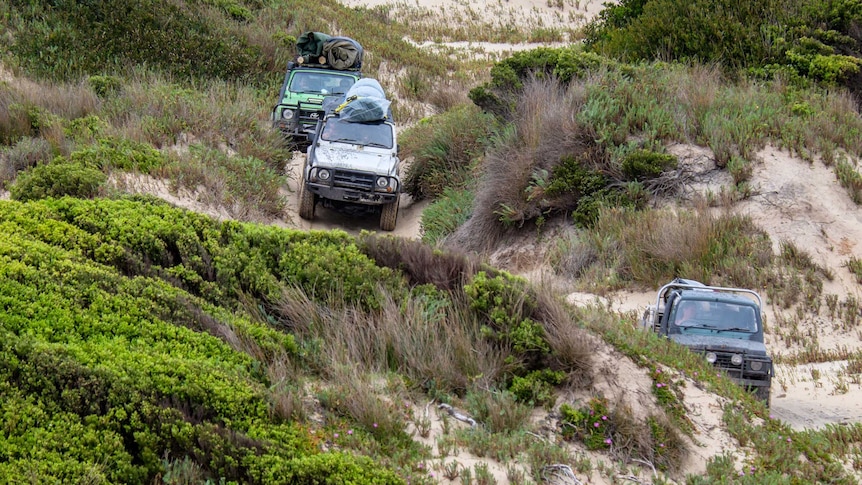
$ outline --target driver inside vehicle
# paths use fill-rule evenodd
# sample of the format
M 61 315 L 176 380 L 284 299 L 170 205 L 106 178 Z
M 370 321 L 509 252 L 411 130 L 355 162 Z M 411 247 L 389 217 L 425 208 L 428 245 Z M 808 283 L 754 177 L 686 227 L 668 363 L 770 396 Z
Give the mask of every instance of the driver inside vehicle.
M 335 90 L 334 94 L 346 94 L 352 85 L 353 84 L 350 79 L 345 78 L 339 81 L 339 86 Z
M 317 91 L 312 78 L 310 76 L 306 75 L 297 74 L 294 79 L 292 84 L 291 89 L 296 92 L 312 92 Z
M 690 326 L 695 323 L 698 311 L 698 307 L 701 303 L 690 301 L 684 301 L 680 303 L 675 320 L 675 324 L 679 326 Z M 708 306 L 707 309 L 702 311 L 708 311 Z

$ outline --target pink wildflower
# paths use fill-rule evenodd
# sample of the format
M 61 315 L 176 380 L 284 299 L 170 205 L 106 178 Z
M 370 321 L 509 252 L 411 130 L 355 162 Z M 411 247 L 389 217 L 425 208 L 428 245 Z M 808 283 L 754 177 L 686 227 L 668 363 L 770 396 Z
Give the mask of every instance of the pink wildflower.
M 602 416 L 601 420 L 602 419 L 604 421 L 605 421 L 609 418 L 606 416 Z
M 595 422 L 594 425 L 594 427 L 598 428 L 599 426 L 600 428 L 600 424 L 599 422 Z
M 334 438 L 339 438 L 339 433 L 334 433 Z
M 353 430 L 351 429 L 349 430 L 348 430 L 347 434 L 350 435 L 354 434 L 353 433 Z

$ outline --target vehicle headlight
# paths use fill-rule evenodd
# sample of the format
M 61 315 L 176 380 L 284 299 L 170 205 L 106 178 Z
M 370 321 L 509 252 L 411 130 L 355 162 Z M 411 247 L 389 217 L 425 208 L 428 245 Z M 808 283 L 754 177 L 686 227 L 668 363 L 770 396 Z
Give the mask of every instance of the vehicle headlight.
M 284 109 L 281 114 L 281 118 L 284 120 L 290 120 L 292 119 L 294 115 L 294 111 L 289 109 Z
M 741 354 L 734 354 L 731 358 L 731 363 L 738 366 L 742 364 L 743 359 Z
M 376 181 L 376 183 L 377 187 L 382 189 L 388 187 L 389 183 L 389 179 L 386 177 L 378 177 Z
M 329 171 L 330 170 L 322 169 L 318 171 L 317 176 L 319 179 L 324 181 L 329 180 L 329 179 L 331 175 Z
M 716 354 L 712 352 L 708 352 L 706 355 L 706 359 L 708 363 L 713 364 L 715 363 L 717 359 L 717 355 Z
M 751 369 L 755 371 L 760 371 L 763 367 L 763 362 L 759 361 L 752 361 L 750 364 Z

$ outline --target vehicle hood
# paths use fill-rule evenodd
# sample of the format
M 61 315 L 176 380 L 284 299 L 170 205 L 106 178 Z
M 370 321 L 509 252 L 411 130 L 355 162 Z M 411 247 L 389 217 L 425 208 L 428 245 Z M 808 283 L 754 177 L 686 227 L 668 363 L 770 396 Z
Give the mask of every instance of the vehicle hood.
M 736 352 L 751 356 L 766 356 L 767 352 L 764 343 L 751 340 L 738 339 L 715 336 L 701 335 L 691 335 L 675 334 L 669 336 L 672 340 L 695 351 L 715 351 Z
M 314 165 L 329 168 L 338 168 L 361 171 L 370 172 L 380 175 L 393 175 L 396 171 L 398 160 L 390 150 L 349 144 L 319 144 L 314 151 Z

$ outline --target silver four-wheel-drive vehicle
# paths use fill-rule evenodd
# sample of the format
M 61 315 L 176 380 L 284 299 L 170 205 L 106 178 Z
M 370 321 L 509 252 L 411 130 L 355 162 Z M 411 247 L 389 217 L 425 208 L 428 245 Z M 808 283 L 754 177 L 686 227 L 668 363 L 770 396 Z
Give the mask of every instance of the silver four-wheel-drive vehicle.
M 378 81 L 368 78 L 358 80 L 342 99 L 334 98 L 325 103 L 325 116 L 318 122 L 313 142 L 308 149 L 300 183 L 298 212 L 301 218 L 311 221 L 314 217 L 316 204 L 321 204 L 330 208 L 340 209 L 346 206 L 363 206 L 380 212 L 380 229 L 391 232 L 396 226 L 401 187 L 396 125 L 392 120 L 389 101 L 385 97 Z
M 770 402 L 770 389 L 773 372 L 772 360 L 765 347 L 762 314 L 762 298 L 754 291 L 747 289 L 708 286 L 693 280 L 676 278 L 658 291 L 656 303 L 645 311 L 641 321 L 642 325 L 696 352 L 703 354 L 706 360 L 737 383 L 752 392 L 769 406 Z
M 311 141 L 318 121 L 324 116 L 323 103 L 326 98 L 334 96 L 343 97 L 352 85 L 363 76 L 360 71 L 362 63 L 363 49 L 355 40 L 345 37 L 334 37 L 318 32 L 306 32 L 297 39 L 297 55 L 294 60 L 288 63 L 287 70 L 279 93 L 278 102 L 272 110 L 271 118 L 274 127 L 280 130 L 290 144 L 296 148 L 305 149 Z

